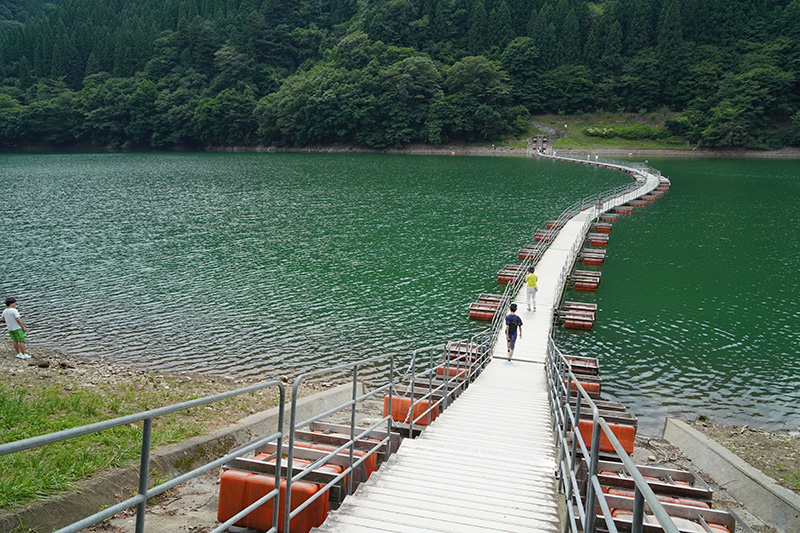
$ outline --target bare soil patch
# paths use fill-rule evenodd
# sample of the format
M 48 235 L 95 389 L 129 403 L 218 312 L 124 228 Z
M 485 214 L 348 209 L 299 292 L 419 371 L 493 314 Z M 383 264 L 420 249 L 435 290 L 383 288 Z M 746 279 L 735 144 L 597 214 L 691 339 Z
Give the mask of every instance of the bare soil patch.
M 745 426 L 731 426 L 715 424 L 705 421 L 695 421 L 691 425 L 696 429 L 734 453 L 752 466 L 775 480 L 779 485 L 800 494 L 800 428 L 796 431 L 769 432 Z

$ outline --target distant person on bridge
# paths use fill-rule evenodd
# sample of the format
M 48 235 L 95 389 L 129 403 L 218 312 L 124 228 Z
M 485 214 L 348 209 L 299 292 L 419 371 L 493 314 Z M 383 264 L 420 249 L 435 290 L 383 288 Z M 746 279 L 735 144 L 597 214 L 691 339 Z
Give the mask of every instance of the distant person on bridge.
M 519 338 L 522 339 L 522 326 L 523 324 L 521 318 L 515 314 L 517 307 L 517 303 L 512 303 L 510 306 L 510 312 L 506 317 L 505 321 L 506 325 L 506 331 L 508 354 L 508 361 L 510 362 L 512 358 L 517 338 L 517 329 L 519 329 Z
M 535 300 L 538 289 L 537 284 L 538 280 L 538 276 L 534 272 L 535 270 L 533 266 L 530 266 L 528 270 L 529 272 L 526 277 L 527 301 L 527 309 L 529 312 L 533 310 L 535 313 L 536 309 L 536 305 Z

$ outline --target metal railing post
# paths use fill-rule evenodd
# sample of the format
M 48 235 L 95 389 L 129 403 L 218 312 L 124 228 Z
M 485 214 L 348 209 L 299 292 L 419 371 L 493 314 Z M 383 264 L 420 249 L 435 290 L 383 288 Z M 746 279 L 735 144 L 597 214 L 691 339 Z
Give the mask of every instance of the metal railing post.
M 452 345 L 448 343 L 445 348 L 444 375 L 444 394 L 442 404 L 442 411 L 446 410 L 448 406 L 449 387 L 450 371 L 450 360 L 448 348 Z M 458 344 L 459 353 L 458 351 L 458 356 L 460 356 L 460 341 Z M 456 367 L 456 372 L 458 372 L 458 367 Z
M 293 477 L 294 453 L 294 447 L 296 427 L 296 409 L 297 395 L 302 376 L 295 379 L 293 386 L 291 407 L 290 414 L 289 437 L 285 481 L 286 481 L 284 509 L 284 518 L 283 533 L 290 533 L 291 505 L 291 494 Z
M 645 499 L 638 487 L 634 486 L 634 503 L 632 521 L 632 533 L 643 533 L 644 508 Z
M 276 458 L 275 467 L 274 486 L 277 492 L 272 502 L 273 510 L 272 523 L 272 527 L 276 532 L 279 526 L 280 498 L 281 474 L 282 453 L 277 453 Z M 285 390 L 282 384 L 279 389 L 279 409 L 278 430 L 279 434 L 277 442 L 277 449 L 282 451 L 285 431 L 284 427 L 285 423 Z
M 351 441 L 349 449 L 349 467 L 352 473 L 353 470 L 355 439 L 356 413 L 356 405 L 358 397 L 358 363 L 353 368 L 353 383 L 352 396 L 353 404 L 351 408 L 350 441 Z M 351 496 L 353 488 L 353 480 L 354 476 L 352 474 L 348 477 L 347 490 L 347 494 Z
M 592 443 L 590 453 L 591 458 L 588 470 L 585 513 L 586 518 L 585 531 L 594 531 L 595 521 L 596 514 L 594 510 L 596 503 L 596 498 L 595 489 L 591 481 L 597 474 L 599 458 L 600 438 L 599 413 L 595 407 L 593 410 L 593 420 Z
M 146 496 L 148 488 L 150 455 L 152 435 L 152 424 L 153 420 L 151 416 L 143 421 L 142 446 L 140 465 L 139 490 L 139 495 Z M 135 531 L 137 533 L 144 533 L 147 500 L 143 499 L 137 506 L 137 513 Z
M 409 426 L 408 437 L 413 439 L 414 421 L 414 413 L 416 390 L 416 361 L 417 355 L 416 350 L 412 358 L 411 369 L 411 397 L 408 416 L 409 420 Z
M 573 438 L 570 456 L 571 460 L 571 465 L 573 468 L 576 463 L 577 455 L 577 438 Z M 580 424 L 580 416 L 582 405 L 581 398 L 582 400 L 582 395 L 577 393 L 576 398 L 576 418 Z M 565 426 L 570 426 L 570 417 L 566 417 Z M 571 392 L 572 383 L 570 382 L 568 391 L 566 392 Z M 565 427 L 565 435 L 569 429 Z M 573 434 L 574 436 L 574 430 L 578 428 L 573 428 Z M 567 397 L 567 404 L 569 400 L 569 397 Z M 569 376 L 567 379 L 569 380 Z
M 387 435 L 391 435 L 392 429 L 392 398 L 394 394 L 394 357 L 392 356 L 390 360 L 389 377 L 389 392 L 388 409 L 389 417 L 387 417 Z M 385 459 L 387 462 L 391 454 L 391 438 L 388 438 L 386 445 Z

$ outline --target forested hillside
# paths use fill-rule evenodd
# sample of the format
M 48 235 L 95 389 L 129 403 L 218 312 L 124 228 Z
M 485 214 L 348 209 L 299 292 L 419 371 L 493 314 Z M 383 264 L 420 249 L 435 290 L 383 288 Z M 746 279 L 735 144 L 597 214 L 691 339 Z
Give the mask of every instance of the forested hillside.
M 800 143 L 800 0 L 332 0 L 65 0 L 60 5 L 33 0 L 0 0 L 0 147 L 35 146 L 162 147 L 181 146 L 358 144 L 373 147 L 396 146 L 412 142 L 471 141 L 525 133 L 531 113 L 579 113 L 600 110 L 646 112 L 666 107 L 675 113 L 665 123 L 665 134 L 706 146 L 773 147 Z

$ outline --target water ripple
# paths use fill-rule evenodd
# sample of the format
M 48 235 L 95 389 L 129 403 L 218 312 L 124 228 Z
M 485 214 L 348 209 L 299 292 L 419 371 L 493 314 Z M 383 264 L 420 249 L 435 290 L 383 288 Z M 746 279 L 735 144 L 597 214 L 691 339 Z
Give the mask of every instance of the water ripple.
M 1 199 L 5 225 L 19 228 L 18 238 L 0 243 L 2 254 L 17 265 L 3 281 L 3 293 L 15 295 L 31 329 L 31 343 L 64 349 L 76 354 L 161 369 L 263 377 L 292 375 L 381 353 L 407 360 L 416 347 L 468 337 L 485 326 L 466 320 L 466 306 L 481 292 L 500 291 L 493 276 L 502 265 L 516 261 L 517 249 L 528 242 L 535 228 L 581 196 L 628 181 L 619 173 L 552 165 L 527 159 L 263 154 L 61 154 L 57 155 L 0 155 L 0 170 L 26 193 L 6 195 Z
M 671 177 L 673 186 L 665 198 L 615 223 L 603 273 L 603 282 L 597 294 L 600 309 L 596 327 L 592 334 L 575 336 L 558 331 L 557 342 L 566 350 L 601 357 L 605 390 L 628 405 L 640 418 L 640 430 L 652 434 L 660 432 L 664 416 L 675 415 L 691 418 L 702 412 L 716 422 L 747 424 L 771 429 L 796 428 L 800 425 L 800 404 L 796 386 L 800 376 L 800 312 L 797 307 L 800 281 L 786 266 L 800 264 L 800 233 L 780 229 L 797 227 L 800 217 L 796 209 L 776 209 L 788 198 L 800 198 L 800 184 L 796 179 L 796 162 L 711 161 L 664 161 L 656 164 Z

